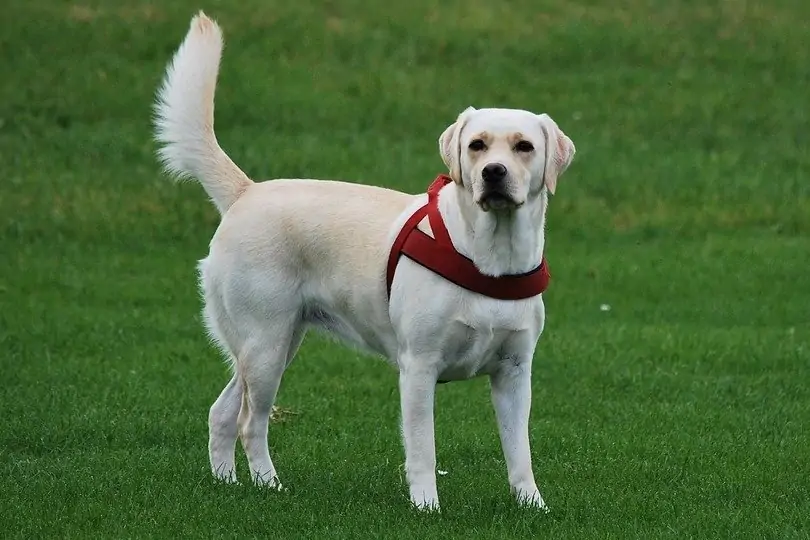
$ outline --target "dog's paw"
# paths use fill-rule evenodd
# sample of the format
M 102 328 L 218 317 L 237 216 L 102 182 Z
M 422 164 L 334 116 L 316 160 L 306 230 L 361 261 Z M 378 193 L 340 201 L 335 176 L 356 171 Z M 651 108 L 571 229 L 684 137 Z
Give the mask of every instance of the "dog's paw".
M 435 486 L 431 488 L 411 488 L 410 498 L 411 502 L 416 509 L 422 512 L 440 512 L 440 507 L 437 492 Z
M 235 474 L 229 475 L 214 475 L 213 480 L 216 485 L 229 486 L 235 486 L 241 484 Z
M 216 483 L 229 484 L 238 484 L 235 467 L 234 467 L 223 464 L 212 469 L 212 474 Z
M 283 487 L 277 475 L 268 473 L 263 475 L 257 473 L 254 477 L 254 484 L 258 487 L 275 491 L 279 492 L 286 491 L 286 488 Z
M 517 501 L 519 505 L 524 507 L 538 510 L 544 513 L 548 513 L 549 509 L 536 486 L 527 486 L 524 488 L 517 488 L 513 489 Z

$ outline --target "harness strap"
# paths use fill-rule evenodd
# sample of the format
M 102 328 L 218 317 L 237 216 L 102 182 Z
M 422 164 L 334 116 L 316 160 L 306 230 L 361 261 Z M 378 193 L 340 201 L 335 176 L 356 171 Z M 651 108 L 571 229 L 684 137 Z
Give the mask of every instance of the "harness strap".
M 397 264 L 401 255 L 405 256 L 449 281 L 463 288 L 492 298 L 504 300 L 519 300 L 539 295 L 547 289 L 550 279 L 550 273 L 544 256 L 538 267 L 526 273 L 495 277 L 483 275 L 475 266 L 473 261 L 457 252 L 454 247 L 438 208 L 438 194 L 440 189 L 452 181 L 447 175 L 440 175 L 431 185 L 428 191 L 428 202 L 420 208 L 408 219 L 395 240 L 389 255 L 387 270 L 387 294 L 390 299 L 391 288 Z M 428 235 L 416 227 L 427 215 L 434 237 Z

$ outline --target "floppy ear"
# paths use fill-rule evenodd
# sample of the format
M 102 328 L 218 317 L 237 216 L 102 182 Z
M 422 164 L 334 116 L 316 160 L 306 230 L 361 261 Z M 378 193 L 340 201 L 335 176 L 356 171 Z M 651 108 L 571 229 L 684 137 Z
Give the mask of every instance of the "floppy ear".
M 552 118 L 545 114 L 539 115 L 542 128 L 546 137 L 546 154 L 544 176 L 544 182 L 549 192 L 553 195 L 556 189 L 557 180 L 565 171 L 573 160 L 576 150 L 572 141 L 559 128 Z
M 461 163 L 461 152 L 459 136 L 466 122 L 468 114 L 477 109 L 469 107 L 460 114 L 455 122 L 446 128 L 439 139 L 439 148 L 442 159 L 449 170 L 451 178 L 456 182 L 462 184 Z

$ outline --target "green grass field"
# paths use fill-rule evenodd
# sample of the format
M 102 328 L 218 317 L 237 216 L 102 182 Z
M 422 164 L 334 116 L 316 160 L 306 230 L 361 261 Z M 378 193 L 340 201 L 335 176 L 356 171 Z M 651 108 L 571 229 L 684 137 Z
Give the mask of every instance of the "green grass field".
M 629 0 L 611 6 L 598 0 L 397 2 L 244 0 L 208 2 L 5 0 L 0 23 L 0 536 L 4 538 L 268 537 L 279 538 L 810 538 L 810 218 L 810 4 L 802 0 L 697 1 Z M 531 431 L 536 477 L 552 513 L 544 516 L 519 509 L 511 502 L 486 379 L 439 386 L 436 406 L 437 450 L 442 515 L 425 517 L 409 509 L 402 469 L 396 373 L 383 363 L 311 334 L 283 382 L 277 405 L 292 410 L 270 428 L 271 449 L 287 494 L 213 483 L 208 473 L 207 410 L 229 377 L 225 365 L 203 334 L 195 262 L 204 257 L 218 218 L 199 185 L 169 183 L 157 168 L 151 136 L 151 103 L 166 64 L 200 7 L 222 24 L 227 40 L 217 99 L 217 132 L 224 148 L 253 177 L 325 176 L 421 192 L 442 168 L 435 140 L 466 105 L 518 107 L 549 113 L 577 145 L 578 153 L 550 205 L 547 250 L 554 278 L 545 299 L 549 319 L 535 358 Z

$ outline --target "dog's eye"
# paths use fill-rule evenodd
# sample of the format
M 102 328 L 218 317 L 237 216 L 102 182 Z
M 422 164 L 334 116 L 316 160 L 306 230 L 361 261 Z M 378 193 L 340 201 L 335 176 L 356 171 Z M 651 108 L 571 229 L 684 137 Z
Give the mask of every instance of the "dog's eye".
M 483 150 L 487 147 L 486 146 L 483 140 L 479 139 L 476 139 L 469 143 L 468 148 L 473 151 L 479 151 Z
M 528 153 L 534 151 L 534 146 L 528 141 L 522 140 L 517 143 L 514 148 L 518 152 Z

